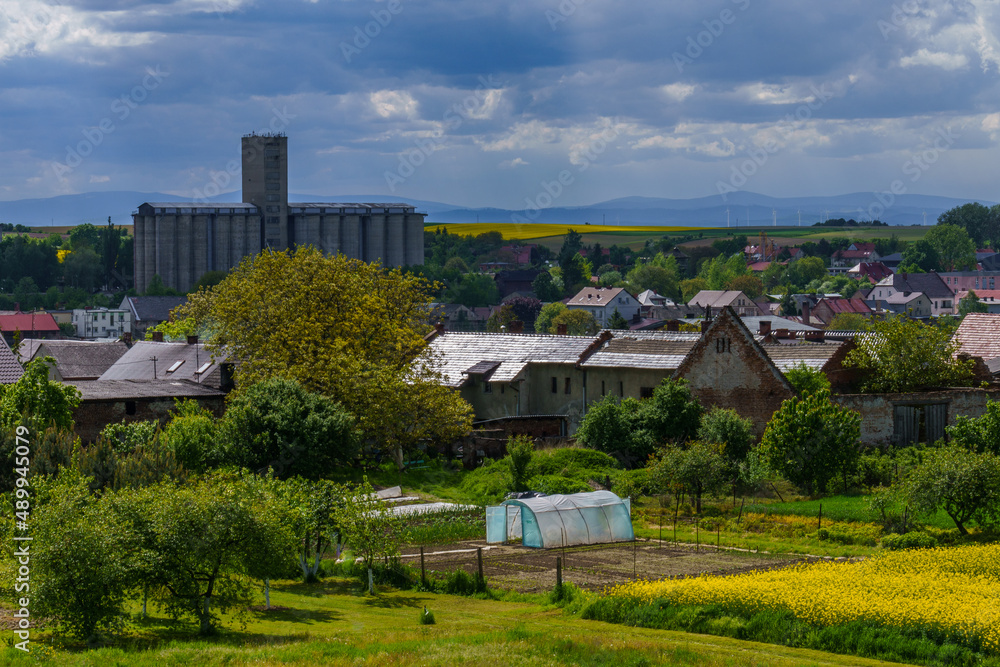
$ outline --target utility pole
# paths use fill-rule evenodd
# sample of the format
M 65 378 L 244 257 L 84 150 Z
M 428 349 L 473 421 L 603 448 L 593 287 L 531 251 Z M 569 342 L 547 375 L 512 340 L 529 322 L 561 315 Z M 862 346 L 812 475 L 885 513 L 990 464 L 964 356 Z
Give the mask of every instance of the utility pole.
M 154 379 L 158 379 L 157 378 L 156 366 L 157 358 L 158 357 L 154 356 L 149 358 L 153 361 L 154 377 Z

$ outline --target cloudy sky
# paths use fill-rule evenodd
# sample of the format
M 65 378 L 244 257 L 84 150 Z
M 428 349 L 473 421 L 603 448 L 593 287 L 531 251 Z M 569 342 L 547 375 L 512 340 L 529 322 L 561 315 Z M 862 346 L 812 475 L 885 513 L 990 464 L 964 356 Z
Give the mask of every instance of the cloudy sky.
M 0 200 L 108 190 L 158 191 L 185 196 L 238 189 L 239 137 L 246 132 L 276 130 L 289 134 L 291 192 L 331 195 L 366 194 L 518 209 L 548 190 L 562 207 L 633 195 L 688 198 L 741 189 L 777 196 L 819 195 L 890 190 L 996 200 L 1000 145 L 1000 3 L 996 0 L 925 0 L 809 2 L 802 0 L 263 0 L 3 0 L 0 9 Z

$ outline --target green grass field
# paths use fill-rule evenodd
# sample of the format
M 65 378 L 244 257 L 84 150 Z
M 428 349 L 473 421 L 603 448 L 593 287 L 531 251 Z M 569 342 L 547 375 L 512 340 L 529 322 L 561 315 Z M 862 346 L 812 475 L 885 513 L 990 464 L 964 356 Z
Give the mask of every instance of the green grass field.
M 818 517 L 821 505 L 823 517 L 831 521 L 866 522 L 874 520 L 867 510 L 866 496 L 842 496 L 831 496 L 818 500 L 802 500 L 791 502 L 775 502 L 764 505 L 754 505 L 747 507 L 747 511 Z M 922 517 L 921 522 L 934 527 L 947 530 L 956 528 L 955 523 L 942 509 L 931 517 Z
M 496 601 L 409 591 L 388 591 L 371 598 L 360 594 L 354 581 L 333 578 L 315 586 L 286 582 L 272 586 L 272 604 L 283 609 L 252 612 L 244 630 L 232 625 L 209 640 L 195 637 L 192 623 L 175 624 L 164 618 L 152 617 L 112 646 L 90 648 L 78 644 L 53 647 L 42 632 L 36 636 L 44 645 L 33 644 L 31 655 L 8 647 L 0 655 L 3 665 L 40 665 L 163 667 L 174 665 L 527 665 L 686 665 L 709 666 L 736 665 L 881 665 L 890 663 L 712 636 L 628 627 L 580 619 L 542 602 L 530 603 Z M 425 606 L 435 615 L 435 625 L 422 625 L 417 621 Z

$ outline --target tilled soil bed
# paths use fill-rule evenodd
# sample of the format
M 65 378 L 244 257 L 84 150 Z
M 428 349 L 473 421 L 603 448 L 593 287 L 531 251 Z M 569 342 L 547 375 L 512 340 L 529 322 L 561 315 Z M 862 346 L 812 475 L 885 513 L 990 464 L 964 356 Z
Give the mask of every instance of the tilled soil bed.
M 650 579 L 731 574 L 755 570 L 785 567 L 804 559 L 794 556 L 751 553 L 703 546 L 698 549 L 693 546 L 663 544 L 641 541 L 635 542 L 584 546 L 561 549 L 535 549 L 514 545 L 488 545 L 481 541 L 470 541 L 425 548 L 424 562 L 428 576 L 442 577 L 461 568 L 472 575 L 478 571 L 476 548 L 482 547 L 484 576 L 491 587 L 527 592 L 540 592 L 551 590 L 556 582 L 557 557 L 562 559 L 563 581 L 583 589 L 600 590 L 607 586 L 638 579 Z M 403 549 L 405 563 L 420 568 L 419 547 Z

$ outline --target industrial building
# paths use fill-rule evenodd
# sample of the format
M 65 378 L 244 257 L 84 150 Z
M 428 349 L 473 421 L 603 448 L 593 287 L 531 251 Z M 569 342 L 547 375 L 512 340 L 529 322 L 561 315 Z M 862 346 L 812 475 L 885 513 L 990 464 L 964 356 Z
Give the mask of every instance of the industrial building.
M 329 254 L 340 253 L 350 258 L 392 266 L 423 264 L 423 215 L 406 203 L 288 203 L 288 162 L 287 136 L 280 134 L 250 135 L 242 136 L 242 203 L 213 203 L 197 202 L 143 203 L 133 215 L 135 243 L 135 289 L 142 294 L 155 275 L 160 276 L 165 286 L 186 292 L 208 271 L 226 271 L 238 265 L 244 257 L 255 255 L 265 249 L 282 250 L 309 244 Z

